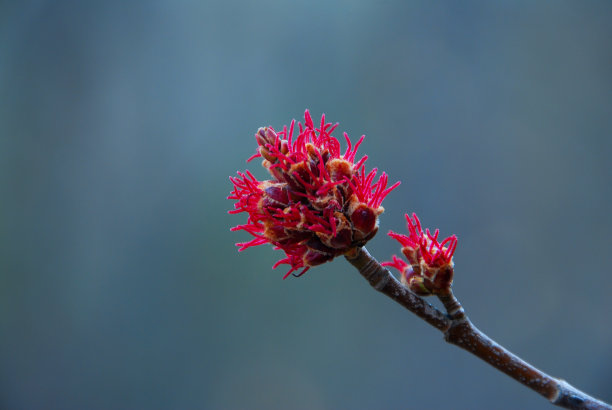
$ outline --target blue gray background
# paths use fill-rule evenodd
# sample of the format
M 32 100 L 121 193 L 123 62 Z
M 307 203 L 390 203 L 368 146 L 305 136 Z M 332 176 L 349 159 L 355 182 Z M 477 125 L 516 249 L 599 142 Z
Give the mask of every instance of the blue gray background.
M 367 246 L 378 259 L 388 259 L 399 247 L 384 233 L 404 229 L 403 212 L 417 212 L 425 225 L 458 236 L 455 290 L 474 322 L 489 335 L 544 370 L 610 402 L 612 398 L 612 277 L 610 269 L 612 178 L 612 2 L 461 1 L 177 1 L 25 1 L 0 4 L 0 409 L 403 409 L 548 408 L 544 399 L 444 341 L 439 333 L 373 290 L 342 258 L 312 270 L 301 279 L 280 280 L 285 270 L 270 267 L 282 255 L 266 246 L 238 254 L 233 243 L 248 239 L 244 233 L 231 233 L 228 227 L 245 222 L 245 217 L 228 215 L 229 176 L 247 167 L 262 179 L 265 175 L 257 164 L 244 162 L 255 150 L 254 132 L 261 125 L 281 126 L 310 108 L 316 118 L 323 112 L 354 138 L 367 134 L 360 152 L 369 154 L 368 167 L 380 166 L 403 185 L 386 199 L 380 234 Z

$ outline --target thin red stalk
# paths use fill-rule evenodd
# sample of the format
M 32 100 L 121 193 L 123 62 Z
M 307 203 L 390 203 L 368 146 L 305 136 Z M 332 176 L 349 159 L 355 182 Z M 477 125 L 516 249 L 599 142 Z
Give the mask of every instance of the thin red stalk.
M 406 288 L 386 269 L 363 248 L 356 248 L 344 256 L 375 289 L 386 295 L 444 333 L 445 340 L 471 353 L 548 399 L 552 404 L 569 409 L 583 409 L 612 410 L 612 406 L 592 397 L 561 380 L 548 375 L 515 355 L 491 339 L 474 326 L 465 314 L 461 305 L 452 293 L 438 296 L 447 311 L 446 315 Z

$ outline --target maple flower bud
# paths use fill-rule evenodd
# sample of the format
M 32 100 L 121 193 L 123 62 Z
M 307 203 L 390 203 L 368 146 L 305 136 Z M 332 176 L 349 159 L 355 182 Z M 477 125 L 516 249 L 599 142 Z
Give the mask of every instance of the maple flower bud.
M 259 181 L 248 171 L 230 179 L 234 188 L 228 199 L 235 200 L 234 209 L 230 213 L 248 213 L 247 224 L 235 226 L 232 230 L 243 230 L 255 237 L 251 241 L 237 244 L 240 251 L 250 247 L 269 243 L 284 251 L 287 256 L 273 265 L 288 264 L 291 270 L 284 277 L 301 268 L 300 276 L 311 267 L 327 262 L 358 246 L 362 246 L 378 232 L 378 217 L 383 212 L 382 201 L 400 182 L 387 187 L 389 177 L 383 172 L 376 180 L 377 168 L 366 174 L 364 165 L 367 155 L 356 161 L 357 149 L 364 139 L 363 135 L 354 146 L 345 132 L 344 137 L 348 146 L 342 154 L 340 143 L 332 134 L 338 124 L 326 123 L 323 114 L 319 127 L 314 126 L 310 113 L 306 110 L 303 124 L 299 122 L 297 133 L 295 119 L 289 127 L 277 132 L 271 127 L 261 127 L 256 131 L 257 153 L 247 160 L 263 157 L 262 165 L 270 173 L 272 180 Z
M 457 244 L 457 238 L 454 234 L 441 242 L 438 242 L 439 229 L 432 233 L 427 229 L 424 233 L 417 215 L 413 213 L 412 218 L 406 213 L 407 224 L 409 235 L 399 234 L 391 231 L 388 235 L 398 241 L 402 246 L 402 251 L 409 264 L 393 255 L 393 261 L 381 263 L 385 266 L 392 266 L 400 271 L 402 283 L 415 293 L 423 296 L 435 294 L 441 295 L 449 293 L 452 284 L 454 271 L 454 263 L 452 258 Z

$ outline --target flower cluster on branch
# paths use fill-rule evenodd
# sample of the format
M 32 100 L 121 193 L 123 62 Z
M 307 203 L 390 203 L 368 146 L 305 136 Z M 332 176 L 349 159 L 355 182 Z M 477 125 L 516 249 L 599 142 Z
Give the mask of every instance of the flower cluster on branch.
M 357 150 L 364 139 L 364 135 L 354 145 L 344 132 L 347 147 L 342 153 L 340 143 L 332 134 L 338 124 L 326 123 L 324 114 L 317 128 L 313 122 L 310 113 L 306 110 L 303 123 L 293 121 L 288 129 L 286 125 L 279 133 L 271 127 L 260 128 L 254 136 L 258 145 L 257 152 L 248 161 L 258 157 L 264 158 L 262 164 L 273 179 L 259 181 L 248 170 L 230 178 L 234 188 L 228 199 L 235 200 L 234 209 L 230 213 L 248 213 L 248 220 L 246 224 L 236 226 L 231 230 L 243 230 L 255 237 L 251 241 L 237 244 L 240 251 L 250 247 L 269 243 L 284 251 L 286 256 L 274 265 L 288 264 L 291 268 L 284 277 L 301 268 L 300 276 L 313 266 L 327 262 L 355 247 L 362 246 L 378 232 L 378 216 L 384 211 L 382 201 L 399 183 L 388 186 L 388 177 L 383 171 L 377 179 L 377 168 L 366 173 L 364 164 L 368 156 L 356 160 Z
M 236 244 L 241 251 L 251 247 L 269 243 L 286 254 L 273 267 L 286 263 L 291 267 L 284 277 L 302 275 L 312 267 L 329 261 L 342 254 L 377 289 L 443 332 L 446 341 L 459 346 L 547 398 L 554 404 L 573 409 L 612 409 L 610 405 L 593 398 L 562 380 L 551 377 L 513 354 L 486 336 L 471 323 L 451 289 L 454 272 L 453 256 L 457 246 L 457 237 L 453 235 L 439 242 L 439 231 L 424 230 L 416 214 L 406 215 L 408 235 L 390 231 L 388 235 L 400 243 L 405 260 L 393 255 L 392 260 L 380 264 L 362 247 L 377 233 L 383 200 L 399 183 L 388 186 L 388 176 L 383 172 L 377 177 L 377 169 L 365 172 L 366 155 L 356 161 L 358 148 L 364 139 L 364 135 L 354 145 L 344 132 L 347 148 L 342 152 L 340 143 L 332 134 L 339 124 L 326 123 L 324 114 L 317 128 L 307 109 L 302 123 L 293 121 L 277 133 L 272 127 L 261 128 L 256 132 L 257 153 L 247 160 L 262 158 L 262 166 L 269 172 L 271 179 L 260 181 L 248 170 L 230 178 L 234 188 L 227 198 L 235 201 L 232 214 L 245 212 L 248 216 L 247 224 L 235 226 L 232 231 L 245 231 L 255 237 L 250 241 Z M 436 295 L 445 307 L 446 315 L 418 296 Z M 396 268 L 401 274 L 401 285 L 383 265 Z
M 402 246 L 402 252 L 408 261 L 408 263 L 394 255 L 392 261 L 382 263 L 383 266 L 392 266 L 401 272 L 401 282 L 418 295 L 425 296 L 435 294 L 441 295 L 449 293 L 453 278 L 453 268 L 454 264 L 452 258 L 457 245 L 457 238 L 454 234 L 440 242 L 438 240 L 439 232 L 438 228 L 433 234 L 427 229 L 423 232 L 420 221 L 414 212 L 411 218 L 407 213 L 405 216 L 407 221 L 408 235 L 399 234 L 392 231 L 387 234 L 398 241 Z

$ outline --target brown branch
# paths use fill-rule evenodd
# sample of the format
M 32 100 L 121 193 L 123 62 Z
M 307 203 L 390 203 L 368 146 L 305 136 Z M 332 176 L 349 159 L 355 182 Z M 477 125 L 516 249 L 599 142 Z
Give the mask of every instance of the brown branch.
M 445 340 L 473 354 L 546 398 L 553 404 L 570 409 L 603 409 L 612 410 L 612 406 L 592 397 L 561 380 L 548 375 L 516 356 L 484 334 L 471 323 L 459 302 L 452 293 L 438 296 L 448 313 L 444 314 L 420 297 L 409 291 L 386 269 L 379 264 L 368 252 L 365 248 L 356 248 L 344 256 L 375 289 L 386 295 L 444 333 Z
M 446 315 L 420 297 L 411 292 L 406 288 L 386 269 L 379 264 L 369 253 L 365 248 L 354 248 L 350 254 L 345 255 L 346 259 L 358 269 L 362 276 L 377 290 L 383 293 L 430 324 L 443 332 L 450 328 L 452 322 Z

